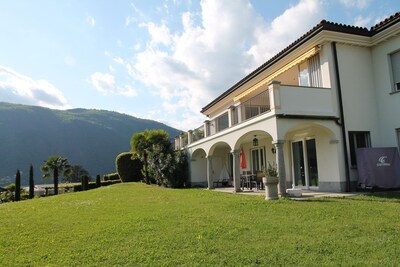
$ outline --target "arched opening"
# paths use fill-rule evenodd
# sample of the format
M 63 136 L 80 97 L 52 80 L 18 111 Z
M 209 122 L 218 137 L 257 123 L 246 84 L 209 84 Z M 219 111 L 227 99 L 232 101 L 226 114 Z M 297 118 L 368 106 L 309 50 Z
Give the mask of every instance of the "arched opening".
M 232 186 L 233 168 L 233 160 L 231 152 L 231 147 L 227 143 L 223 142 L 218 142 L 211 147 L 209 154 L 211 158 L 211 171 L 210 175 L 212 186 L 209 185 L 210 189 L 216 186 Z
M 192 154 L 190 161 L 190 171 L 191 173 L 190 178 L 191 186 L 194 187 L 207 187 L 207 162 L 206 153 L 203 149 L 199 149 L 195 151 Z
M 287 146 L 286 146 L 288 154 L 290 179 L 295 188 L 307 189 L 323 191 L 340 191 L 341 176 L 340 172 L 339 151 L 338 153 L 339 146 L 334 133 L 328 128 L 318 124 L 306 124 L 298 125 L 289 129 L 286 133 L 285 138 Z

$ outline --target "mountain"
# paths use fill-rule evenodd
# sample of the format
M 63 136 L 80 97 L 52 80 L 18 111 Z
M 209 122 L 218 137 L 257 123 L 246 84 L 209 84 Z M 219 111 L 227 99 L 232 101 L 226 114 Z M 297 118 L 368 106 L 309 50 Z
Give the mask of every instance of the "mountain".
M 0 181 L 0 187 L 2 182 L 8 184 L 19 168 L 22 172 L 22 184 L 27 184 L 30 163 L 34 165 L 35 183 L 40 183 L 42 174 L 39 168 L 50 155 L 60 155 L 69 159 L 70 164 L 83 166 L 93 176 L 115 172 L 115 159 L 118 154 L 130 150 L 130 140 L 133 134 L 148 129 L 164 129 L 172 138 L 178 135 L 181 131 L 155 121 L 136 118 L 131 116 L 110 111 L 87 109 L 55 110 L 34 106 L 29 106 L 0 102 L 0 178 L 9 177 Z

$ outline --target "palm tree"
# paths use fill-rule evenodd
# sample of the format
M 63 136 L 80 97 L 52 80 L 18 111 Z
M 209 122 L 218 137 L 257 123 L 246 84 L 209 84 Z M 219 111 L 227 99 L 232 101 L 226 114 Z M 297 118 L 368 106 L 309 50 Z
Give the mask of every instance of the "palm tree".
M 58 178 L 60 174 L 63 174 L 63 176 L 68 176 L 71 174 L 72 170 L 71 166 L 68 162 L 68 159 L 60 156 L 50 156 L 44 163 L 40 168 L 44 173 L 42 177 L 44 179 L 49 179 L 53 176 L 54 184 L 54 194 L 57 195 L 58 193 L 58 184 L 59 178 Z
M 150 148 L 151 144 L 148 139 L 149 139 L 149 130 L 146 129 L 144 132 L 135 133 L 132 137 L 131 142 L 131 151 L 142 161 L 144 165 L 143 165 L 145 173 L 145 182 L 150 185 L 150 178 L 149 180 L 148 170 L 147 157 L 148 151 L 146 151 Z
M 155 147 L 159 147 L 160 152 L 167 153 L 171 147 L 171 143 L 170 142 L 168 133 L 161 129 L 148 131 L 150 130 L 147 129 L 142 132 L 136 133 L 132 136 L 130 144 L 131 144 L 131 152 L 135 153 L 136 157 L 140 159 L 143 163 L 145 175 L 145 180 L 147 184 L 150 184 L 149 170 L 148 161 L 148 157 L 153 151 Z

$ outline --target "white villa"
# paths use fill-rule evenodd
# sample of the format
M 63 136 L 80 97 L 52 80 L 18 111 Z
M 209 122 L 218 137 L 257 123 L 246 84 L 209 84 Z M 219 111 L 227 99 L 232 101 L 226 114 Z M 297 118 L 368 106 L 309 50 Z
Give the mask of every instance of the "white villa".
M 185 149 L 189 157 L 191 186 L 202 185 L 213 189 L 219 179 L 227 179 L 235 192 L 241 191 L 241 178 L 243 174 L 257 174 L 270 162 L 274 162 L 278 165 L 280 194 L 284 195 L 287 188 L 297 188 L 319 191 L 342 192 L 356 190 L 358 177 L 355 150 L 360 147 L 399 147 L 400 137 L 400 12 L 374 26 L 370 29 L 334 23 L 323 20 L 300 38 L 227 90 L 200 111 L 208 118 L 200 128 L 181 134 L 175 141 L 175 149 Z M 244 152 L 246 167 L 240 160 Z

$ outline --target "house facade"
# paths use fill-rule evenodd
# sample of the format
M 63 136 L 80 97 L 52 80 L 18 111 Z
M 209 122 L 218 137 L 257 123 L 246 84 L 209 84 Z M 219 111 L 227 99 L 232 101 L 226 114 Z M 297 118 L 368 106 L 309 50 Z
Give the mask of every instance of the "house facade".
M 201 111 L 207 118 L 201 127 L 183 134 L 175 140 L 175 148 L 187 150 L 189 158 L 191 186 L 201 185 L 213 188 L 215 180 L 229 179 L 234 191 L 241 191 L 240 179 L 243 173 L 257 173 L 270 163 L 276 163 L 278 167 L 280 192 L 283 196 L 289 187 L 321 191 L 340 192 L 356 190 L 358 179 L 355 152 L 358 147 L 399 147 L 400 137 L 400 12 L 369 29 L 322 21 L 303 36 L 234 85 L 206 106 Z

